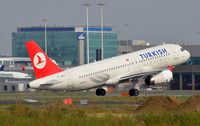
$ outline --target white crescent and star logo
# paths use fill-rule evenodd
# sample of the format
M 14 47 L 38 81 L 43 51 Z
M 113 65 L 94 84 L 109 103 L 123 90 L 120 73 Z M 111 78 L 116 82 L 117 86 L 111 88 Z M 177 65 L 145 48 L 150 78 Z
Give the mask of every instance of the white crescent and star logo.
M 84 38 L 85 34 L 86 33 L 80 33 L 78 37 L 79 40 L 83 40 L 85 37 Z
M 45 67 L 46 63 L 46 58 L 44 54 L 40 52 L 39 52 L 36 54 L 35 55 L 33 59 L 33 63 L 34 65 L 37 69 L 41 69 Z

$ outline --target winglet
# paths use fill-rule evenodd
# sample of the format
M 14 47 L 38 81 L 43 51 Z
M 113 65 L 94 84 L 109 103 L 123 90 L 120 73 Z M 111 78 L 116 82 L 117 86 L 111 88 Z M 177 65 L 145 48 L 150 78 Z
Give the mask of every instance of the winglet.
M 52 61 L 42 50 L 37 44 L 34 40 L 31 40 L 26 42 L 26 46 L 29 56 L 31 60 L 32 66 L 33 66 L 36 77 L 37 78 L 41 78 L 47 76 L 63 71 L 63 70 L 54 63 Z

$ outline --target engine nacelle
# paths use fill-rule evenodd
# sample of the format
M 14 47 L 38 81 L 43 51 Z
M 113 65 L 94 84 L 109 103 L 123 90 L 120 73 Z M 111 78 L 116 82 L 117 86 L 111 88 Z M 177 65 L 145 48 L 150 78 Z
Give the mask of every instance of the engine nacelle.
M 147 76 L 144 81 L 145 81 L 145 84 L 150 85 L 159 84 L 167 82 L 170 82 L 171 81 L 173 77 L 173 73 L 169 70 L 165 70 L 163 71 L 158 74 L 154 76 Z

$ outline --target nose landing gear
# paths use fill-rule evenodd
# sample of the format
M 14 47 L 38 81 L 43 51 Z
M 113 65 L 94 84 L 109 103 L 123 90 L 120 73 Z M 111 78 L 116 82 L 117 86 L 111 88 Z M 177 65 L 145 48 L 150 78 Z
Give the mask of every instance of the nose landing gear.
M 129 92 L 129 96 L 138 96 L 139 94 L 139 92 L 140 86 L 144 84 L 144 80 L 141 78 L 135 81 L 132 81 L 133 86 L 134 87 L 130 89 Z

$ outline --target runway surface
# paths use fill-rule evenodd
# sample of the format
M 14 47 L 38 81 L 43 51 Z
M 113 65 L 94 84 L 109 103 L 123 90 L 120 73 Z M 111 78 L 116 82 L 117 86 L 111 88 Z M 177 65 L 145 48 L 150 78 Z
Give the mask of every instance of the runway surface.
M 191 96 L 199 93 L 199 91 L 191 91 L 175 90 L 177 91 L 171 90 L 167 90 L 165 91 L 141 91 L 141 92 L 140 96 L 136 97 L 125 96 L 121 96 L 121 92 L 117 92 L 109 93 L 105 96 L 96 96 L 94 92 L 45 92 L 41 91 L 33 92 L 19 92 L 15 93 L 11 92 L 0 93 L 0 103 L 1 105 L 6 104 L 6 105 L 11 104 L 15 104 L 19 103 L 31 105 L 44 105 L 49 104 L 56 101 L 62 101 L 65 99 L 71 99 L 73 100 L 73 104 L 79 105 L 83 104 L 80 101 L 84 102 L 84 105 L 110 105 L 108 106 L 114 105 L 118 106 L 119 105 L 124 105 L 139 106 L 143 103 L 136 99 L 140 99 L 144 97 L 155 96 L 177 96 L 181 97 L 181 96 L 185 97 L 189 97 Z

